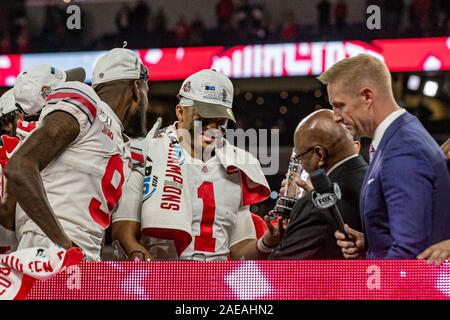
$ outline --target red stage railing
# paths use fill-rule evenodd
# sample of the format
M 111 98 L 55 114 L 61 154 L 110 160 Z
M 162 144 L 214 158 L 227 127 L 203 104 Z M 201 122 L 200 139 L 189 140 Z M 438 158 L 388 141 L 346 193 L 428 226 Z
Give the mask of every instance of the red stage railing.
M 88 262 L 73 266 L 49 280 L 36 283 L 27 299 L 94 299 L 207 300 L 261 299 L 268 300 L 278 300 L 365 299 L 450 299 L 450 263 L 444 263 L 441 267 L 429 266 L 423 261 L 245 261 L 225 262 L 172 261 L 166 262 Z

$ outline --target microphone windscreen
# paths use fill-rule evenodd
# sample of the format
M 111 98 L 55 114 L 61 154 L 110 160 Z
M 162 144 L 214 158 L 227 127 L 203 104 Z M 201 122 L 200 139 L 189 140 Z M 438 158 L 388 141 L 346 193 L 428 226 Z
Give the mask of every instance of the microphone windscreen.
M 326 193 L 331 191 L 332 189 L 332 185 L 328 177 L 323 169 L 317 169 L 310 174 L 310 178 L 315 191 L 319 193 Z

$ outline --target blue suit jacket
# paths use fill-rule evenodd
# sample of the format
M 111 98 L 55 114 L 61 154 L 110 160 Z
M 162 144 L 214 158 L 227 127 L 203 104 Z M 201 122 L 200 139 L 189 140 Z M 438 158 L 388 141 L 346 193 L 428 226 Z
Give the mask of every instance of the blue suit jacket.
M 366 241 L 368 259 L 415 259 L 416 255 L 432 244 L 450 238 L 450 178 L 448 170 L 446 157 L 437 144 L 420 123 L 416 117 L 406 112 L 396 119 L 385 132 L 373 160 L 370 165 L 361 190 L 360 209 Z

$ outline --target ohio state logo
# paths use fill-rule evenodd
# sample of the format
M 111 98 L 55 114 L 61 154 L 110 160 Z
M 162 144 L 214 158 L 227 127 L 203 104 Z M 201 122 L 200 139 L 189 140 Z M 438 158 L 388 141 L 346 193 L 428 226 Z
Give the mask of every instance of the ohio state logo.
M 52 91 L 51 87 L 47 86 L 43 86 L 41 89 L 41 95 L 43 99 L 46 99 L 47 97 Z
M 190 92 L 191 90 L 191 82 L 189 81 L 185 83 L 182 89 L 183 89 L 184 92 Z

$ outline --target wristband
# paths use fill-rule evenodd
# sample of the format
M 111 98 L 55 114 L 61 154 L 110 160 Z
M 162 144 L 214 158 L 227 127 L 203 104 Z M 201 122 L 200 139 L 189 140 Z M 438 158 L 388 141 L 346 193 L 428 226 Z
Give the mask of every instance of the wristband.
M 261 238 L 257 240 L 256 247 L 259 252 L 265 254 L 269 254 L 273 252 L 274 248 L 269 247 L 264 243 L 263 238 L 265 237 L 261 237 Z

